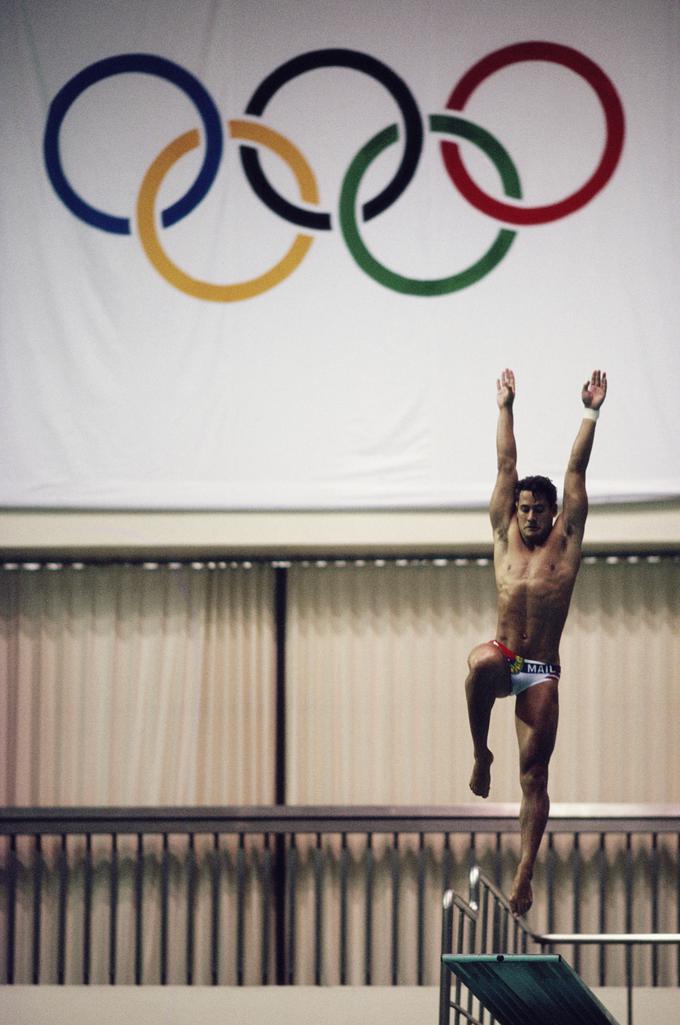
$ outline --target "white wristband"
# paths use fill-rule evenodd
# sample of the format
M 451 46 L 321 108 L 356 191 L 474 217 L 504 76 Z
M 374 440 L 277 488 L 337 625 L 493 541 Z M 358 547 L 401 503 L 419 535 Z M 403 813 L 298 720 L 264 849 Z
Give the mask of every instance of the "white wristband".
M 583 419 L 597 421 L 599 417 L 599 409 L 595 410 L 590 408 L 585 408 L 583 415 Z

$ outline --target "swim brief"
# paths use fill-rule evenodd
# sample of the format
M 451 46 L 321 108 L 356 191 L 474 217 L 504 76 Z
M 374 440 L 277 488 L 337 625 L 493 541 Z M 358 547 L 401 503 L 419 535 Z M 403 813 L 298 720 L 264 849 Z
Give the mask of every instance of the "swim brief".
M 530 687 L 548 680 L 559 681 L 561 670 L 559 665 L 535 661 L 516 654 L 495 639 L 490 642 L 504 654 L 511 674 L 511 694 L 516 695 Z

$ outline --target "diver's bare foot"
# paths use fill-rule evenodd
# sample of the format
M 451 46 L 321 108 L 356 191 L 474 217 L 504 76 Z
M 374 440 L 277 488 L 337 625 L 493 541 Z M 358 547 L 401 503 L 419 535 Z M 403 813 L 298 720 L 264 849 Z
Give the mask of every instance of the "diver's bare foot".
M 521 866 L 517 869 L 509 901 L 512 913 L 522 916 L 526 914 L 532 905 L 533 901 L 533 893 L 531 883 L 531 873 L 523 870 Z
M 491 751 L 487 750 L 487 754 L 484 758 L 475 756 L 472 774 L 470 780 L 469 786 L 473 793 L 483 798 L 487 798 L 490 791 L 491 775 L 490 770 L 494 757 Z

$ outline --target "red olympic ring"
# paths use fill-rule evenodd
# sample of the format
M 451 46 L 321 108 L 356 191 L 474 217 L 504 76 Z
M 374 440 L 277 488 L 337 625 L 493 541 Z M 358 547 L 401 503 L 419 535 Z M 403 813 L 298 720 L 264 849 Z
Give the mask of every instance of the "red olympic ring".
M 574 212 L 586 204 L 607 182 L 614 172 L 622 151 L 625 127 L 623 108 L 615 87 L 599 66 L 579 51 L 563 45 L 548 42 L 530 41 L 504 47 L 487 55 L 465 73 L 453 90 L 447 102 L 447 109 L 461 112 L 476 87 L 493 73 L 513 63 L 531 60 L 543 60 L 563 65 L 583 77 L 593 88 L 603 108 L 606 121 L 606 141 L 600 161 L 595 171 L 586 183 L 569 196 L 553 204 L 530 207 L 519 207 L 494 199 L 479 188 L 469 175 L 461 159 L 458 144 L 447 141 L 441 143 L 442 156 L 451 180 L 469 203 L 479 210 L 509 224 L 519 225 L 548 223 Z

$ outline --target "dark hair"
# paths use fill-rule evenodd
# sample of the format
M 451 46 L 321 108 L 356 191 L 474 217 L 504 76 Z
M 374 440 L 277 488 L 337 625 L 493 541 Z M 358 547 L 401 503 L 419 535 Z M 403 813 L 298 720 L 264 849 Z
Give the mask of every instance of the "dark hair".
M 520 491 L 530 491 L 534 497 L 543 496 L 552 508 L 557 506 L 557 491 L 555 485 L 549 478 L 538 475 L 533 476 L 528 476 L 518 481 L 515 486 L 515 501 L 519 500 Z

